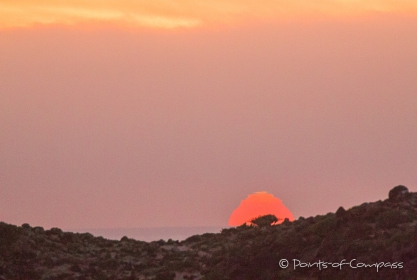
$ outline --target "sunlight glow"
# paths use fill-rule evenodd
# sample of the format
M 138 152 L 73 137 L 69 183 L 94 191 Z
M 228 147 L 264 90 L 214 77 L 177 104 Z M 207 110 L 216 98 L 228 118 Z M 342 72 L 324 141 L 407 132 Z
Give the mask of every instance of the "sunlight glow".
M 246 199 L 242 200 L 240 204 L 232 213 L 229 219 L 228 224 L 230 226 L 238 226 L 248 222 L 254 218 L 264 215 L 270 214 L 275 215 L 279 219 L 278 223 L 282 223 L 286 217 L 291 221 L 295 220 L 290 210 L 286 208 L 280 199 L 264 191 L 260 191 L 249 195 Z
M 161 28 L 194 27 L 213 24 L 233 24 L 250 19 L 259 20 L 273 20 L 298 17 L 335 17 L 356 16 L 371 13 L 378 13 L 417 14 L 417 0 L 369 0 L 365 1 L 353 0 L 321 0 L 317 1 L 303 0 L 286 1 L 266 0 L 262 1 L 236 0 L 214 0 L 210 1 L 186 0 L 157 1 L 139 0 L 100 1 L 96 0 L 74 1 L 35 0 L 31 1 L 17 0 L 2 0 L 0 4 L 0 28 L 26 27 L 41 24 L 45 25 L 52 24 L 60 24 L 69 25 L 84 24 L 90 22 L 110 22 L 116 25 L 138 27 Z

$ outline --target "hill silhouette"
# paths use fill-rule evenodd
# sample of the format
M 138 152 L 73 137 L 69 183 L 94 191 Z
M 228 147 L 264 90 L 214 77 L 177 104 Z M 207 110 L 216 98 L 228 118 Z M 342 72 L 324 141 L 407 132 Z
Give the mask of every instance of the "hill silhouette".
M 20 227 L 0 222 L 0 279 L 167 279 L 417 279 L 417 193 L 410 193 L 405 186 L 397 186 L 389 192 L 389 198 L 383 201 L 362 204 L 346 210 L 341 207 L 334 213 L 305 218 L 270 226 L 246 226 L 224 229 L 219 234 L 209 233 L 192 236 L 183 241 L 163 240 L 151 242 L 144 242 L 123 237 L 120 241 L 109 240 L 86 233 L 82 234 L 63 231 L 57 228 L 46 230 L 24 224 Z

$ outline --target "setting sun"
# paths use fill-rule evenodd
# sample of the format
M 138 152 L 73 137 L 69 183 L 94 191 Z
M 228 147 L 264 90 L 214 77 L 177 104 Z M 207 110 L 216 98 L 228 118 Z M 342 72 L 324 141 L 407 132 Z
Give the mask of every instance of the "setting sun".
M 232 213 L 229 219 L 228 224 L 230 226 L 238 226 L 248 222 L 254 218 L 264 215 L 270 214 L 275 215 L 278 219 L 278 223 L 282 223 L 286 217 L 291 221 L 295 220 L 294 219 L 293 214 L 284 205 L 281 200 L 266 192 L 262 191 L 250 195 L 240 203 L 240 204 Z

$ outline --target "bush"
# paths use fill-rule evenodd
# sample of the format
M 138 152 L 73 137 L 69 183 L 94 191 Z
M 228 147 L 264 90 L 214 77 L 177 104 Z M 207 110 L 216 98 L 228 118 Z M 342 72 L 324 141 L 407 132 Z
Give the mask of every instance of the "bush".
M 391 211 L 386 211 L 379 215 L 376 221 L 377 222 L 377 226 L 383 229 L 389 229 L 394 227 L 402 223 L 411 222 L 412 220 L 413 219 L 409 216 L 404 214 L 399 210 L 389 210 Z
M 346 231 L 346 235 L 348 238 L 355 239 L 359 238 L 360 239 L 366 239 L 369 235 L 373 233 L 374 231 L 373 227 L 369 224 L 367 224 L 359 221 L 350 224 L 348 230 Z
M 51 229 L 44 232 L 48 235 L 59 235 L 63 234 L 63 231 L 59 228 L 53 227 L 55 228 L 51 228 Z
M 271 226 L 274 223 L 278 222 L 278 218 L 274 215 L 269 214 L 267 215 L 261 216 L 251 220 L 250 222 L 255 225 L 259 227 Z
M 17 241 L 21 234 L 22 229 L 17 227 L 18 226 L 11 225 L 1 222 L 0 223 L 0 248 L 10 247 L 13 243 Z
M 186 240 L 185 238 L 185 242 L 198 242 L 202 240 L 200 239 L 202 239 L 200 235 L 194 235 L 190 237 L 189 236 Z
M 156 275 L 156 280 L 166 280 L 175 279 L 176 275 L 174 272 L 163 271 L 165 272 L 161 272 Z
M 336 226 L 338 224 L 334 215 L 328 215 L 330 216 L 325 216 L 318 221 L 317 222 L 317 223 L 312 226 L 312 229 L 314 233 L 320 236 L 324 236 L 332 232 Z
M 127 241 L 129 241 L 129 238 L 127 236 L 123 236 L 120 241 L 122 242 Z

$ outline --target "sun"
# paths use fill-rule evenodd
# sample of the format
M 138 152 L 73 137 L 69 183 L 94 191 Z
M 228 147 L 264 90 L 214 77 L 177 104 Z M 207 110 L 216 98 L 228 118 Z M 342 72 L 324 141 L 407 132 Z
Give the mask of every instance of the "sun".
M 289 209 L 285 207 L 281 200 L 266 192 L 262 191 L 263 192 L 256 192 L 250 195 L 240 203 L 240 204 L 232 213 L 229 219 L 228 224 L 230 226 L 238 226 L 248 222 L 254 218 L 264 215 L 270 214 L 275 215 L 278 219 L 279 223 L 283 222 L 286 217 L 291 221 L 295 220 L 294 219 L 293 215 Z

